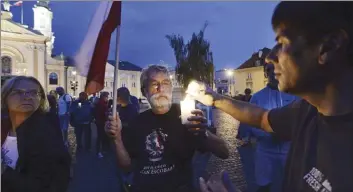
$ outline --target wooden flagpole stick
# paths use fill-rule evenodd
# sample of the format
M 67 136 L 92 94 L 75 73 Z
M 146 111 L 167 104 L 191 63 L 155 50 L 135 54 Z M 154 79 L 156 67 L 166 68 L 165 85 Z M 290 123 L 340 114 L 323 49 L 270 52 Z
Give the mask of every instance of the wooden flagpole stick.
M 120 54 L 119 56 L 120 48 L 120 25 L 119 25 L 116 30 L 116 59 L 115 57 L 116 62 L 114 72 L 113 95 L 113 117 L 115 118 L 117 114 L 117 95 L 118 83 L 117 79 L 118 77 L 119 63 L 120 59 L 119 61 Z

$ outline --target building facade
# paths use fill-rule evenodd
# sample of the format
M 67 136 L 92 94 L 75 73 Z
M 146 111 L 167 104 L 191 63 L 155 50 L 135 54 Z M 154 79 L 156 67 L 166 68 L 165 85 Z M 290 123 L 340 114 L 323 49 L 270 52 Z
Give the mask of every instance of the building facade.
M 263 67 L 265 63 L 265 58 L 270 51 L 271 50 L 267 48 L 263 48 L 257 52 L 252 55 L 247 61 L 242 64 L 235 70 L 234 71 L 234 78 L 236 83 L 234 85 L 234 91 L 240 94 L 244 94 L 244 90 L 249 87 L 252 91 L 252 93 L 254 93 L 260 90 L 266 86 L 267 82 L 267 78 L 265 78 L 264 73 L 264 69 Z
M 55 38 L 52 26 L 53 13 L 49 6 L 49 1 L 37 1 L 33 8 L 34 18 L 34 24 L 33 28 L 17 23 L 12 20 L 11 5 L 8 1 L 2 1 L 3 9 L 1 12 L 1 76 L 12 76 L 23 75 L 32 76 L 38 79 L 46 90 L 48 92 L 59 86 L 64 87 L 68 93 L 76 97 L 80 92 L 84 91 L 84 87 L 86 82 L 86 77 L 81 76 L 77 73 L 73 59 L 63 54 L 57 55 L 51 54 L 54 47 Z M 118 87 L 125 86 L 131 91 L 131 94 L 139 98 L 142 97 L 139 82 L 142 68 L 125 61 L 119 61 L 119 71 L 117 77 Z M 108 61 L 106 66 L 105 87 L 103 91 L 108 91 L 112 97 L 113 87 L 113 78 L 115 61 Z
M 218 93 L 230 96 L 234 96 L 238 94 L 235 90 L 235 78 L 234 69 L 222 69 L 215 72 L 215 89 Z

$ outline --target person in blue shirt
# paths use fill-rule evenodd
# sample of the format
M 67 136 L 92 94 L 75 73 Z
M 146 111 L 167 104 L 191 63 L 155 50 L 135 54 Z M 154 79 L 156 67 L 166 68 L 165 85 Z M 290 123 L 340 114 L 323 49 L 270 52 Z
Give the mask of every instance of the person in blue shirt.
M 254 154 L 254 168 L 255 182 L 258 187 L 257 191 L 260 192 L 281 191 L 281 186 L 287 154 L 290 147 L 290 142 L 285 142 L 278 139 L 275 134 L 271 134 L 259 129 L 254 128 L 250 128 L 252 137 L 253 135 L 256 139 L 256 146 Z M 250 101 L 250 103 L 257 105 L 269 110 L 275 108 L 279 108 L 289 104 L 298 99 L 300 99 L 295 96 L 278 91 L 278 81 L 275 79 L 274 68 L 273 64 L 264 64 L 264 72 L 265 76 L 268 80 L 267 86 L 253 95 Z
M 70 120 L 70 124 L 74 127 L 77 143 L 77 150 L 80 151 L 82 150 L 82 136 L 84 133 L 85 146 L 86 150 L 90 151 L 91 147 L 91 123 L 93 119 L 93 111 L 92 106 L 90 102 L 86 93 L 82 91 L 79 95 L 79 99 L 74 101 L 71 106 L 70 109 L 70 113 L 71 115 Z

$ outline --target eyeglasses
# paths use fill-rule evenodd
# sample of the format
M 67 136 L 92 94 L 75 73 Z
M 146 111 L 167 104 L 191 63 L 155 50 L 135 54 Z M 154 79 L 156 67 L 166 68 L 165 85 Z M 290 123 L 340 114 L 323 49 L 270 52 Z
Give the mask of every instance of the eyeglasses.
M 39 91 L 35 90 L 26 91 L 20 90 L 15 90 L 11 92 L 10 95 L 15 96 L 27 96 L 25 95 L 32 97 L 42 96 L 41 95 L 41 93 Z
M 168 88 L 172 85 L 171 81 L 167 80 L 166 81 L 158 82 L 155 81 L 150 83 L 149 86 L 150 87 L 156 89 L 157 89 L 163 86 L 164 88 Z

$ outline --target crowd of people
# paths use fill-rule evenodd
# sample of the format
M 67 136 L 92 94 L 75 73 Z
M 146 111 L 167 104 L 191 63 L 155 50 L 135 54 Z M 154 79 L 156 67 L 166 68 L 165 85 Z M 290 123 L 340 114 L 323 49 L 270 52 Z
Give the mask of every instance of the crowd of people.
M 212 154 L 222 159 L 228 158 L 229 150 L 225 141 L 219 137 L 201 109 L 194 109 L 188 119 L 189 123 L 182 123 L 180 105 L 172 102 L 172 82 L 167 68 L 157 65 L 151 65 L 142 72 L 140 81 L 142 95 L 146 97 L 151 108 L 141 113 L 138 98 L 131 96 L 128 88 L 122 87 L 117 90 L 117 106 L 113 106 L 108 92 L 101 92 L 99 97 L 93 95 L 90 99 L 85 92 L 81 92 L 78 99 L 73 99 L 61 86 L 47 95 L 39 81 L 33 77 L 17 76 L 6 81 L 1 90 L 1 191 L 14 192 L 63 192 L 67 190 L 70 179 L 71 162 L 69 136 L 69 125 L 74 127 L 77 145 L 77 152 L 91 151 L 91 123 L 97 124 L 97 137 L 95 151 L 97 158 L 103 158 L 108 151 L 114 152 L 121 177 L 123 190 L 134 192 L 234 192 L 238 190 L 225 171 L 207 178 L 193 168 L 193 158 L 196 153 L 205 154 Z M 353 190 L 353 94 L 353 88 L 349 85 L 353 80 L 353 2 L 281 2 L 275 9 L 272 19 L 272 25 L 275 32 L 277 43 L 266 58 L 264 73 L 268 80 L 268 86 L 251 96 L 244 97 L 242 101 L 218 94 L 201 82 L 192 82 L 186 93 L 203 105 L 214 107 L 230 115 L 241 122 L 238 137 L 245 142 L 238 150 L 242 156 L 242 150 L 250 150 L 254 157 L 249 160 L 242 158 L 244 168 L 254 167 L 252 171 L 245 171 L 248 184 L 252 182 L 257 186 L 250 190 L 259 192 L 276 191 L 295 192 L 299 191 L 344 192 Z M 112 116 L 112 107 L 117 107 L 118 116 Z M 253 137 L 256 141 L 255 149 L 249 144 Z M 199 182 L 194 182 L 194 177 L 199 178 Z M 278 180 L 274 178 L 275 173 L 279 175 Z

